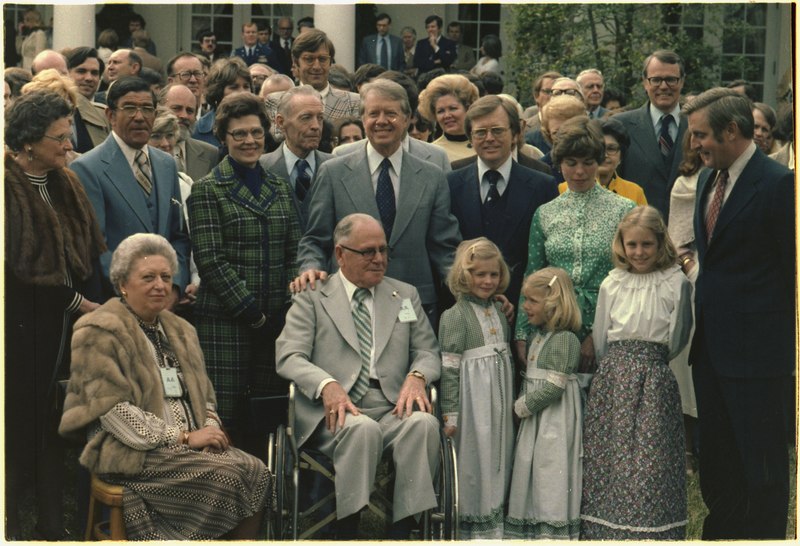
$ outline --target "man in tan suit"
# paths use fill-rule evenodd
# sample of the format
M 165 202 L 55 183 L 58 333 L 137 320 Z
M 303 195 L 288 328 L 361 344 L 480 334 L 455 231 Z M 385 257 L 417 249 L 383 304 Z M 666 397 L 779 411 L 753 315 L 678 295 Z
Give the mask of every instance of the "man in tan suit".
M 282 377 L 296 382 L 298 389 L 296 434 L 300 445 L 311 444 L 332 459 L 336 473 L 336 499 L 339 539 L 356 539 L 360 511 L 367 506 L 382 452 L 392 453 L 396 472 L 391 538 L 405 538 L 421 512 L 436 506 L 433 480 L 439 460 L 439 424 L 432 411 L 424 386 L 439 378 L 441 366 L 438 345 L 415 288 L 399 281 L 385 277 L 388 249 L 385 235 L 379 222 L 369 215 L 356 213 L 347 216 L 338 223 L 334 232 L 335 255 L 340 270 L 313 290 L 309 289 L 297 295 L 287 315 L 285 328 L 276 342 L 276 369 Z

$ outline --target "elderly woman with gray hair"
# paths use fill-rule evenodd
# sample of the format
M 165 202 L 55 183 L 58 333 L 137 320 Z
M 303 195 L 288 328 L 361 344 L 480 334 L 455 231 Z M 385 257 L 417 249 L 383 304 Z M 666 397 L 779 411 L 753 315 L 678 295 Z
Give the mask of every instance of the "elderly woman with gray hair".
M 68 153 L 72 150 L 71 105 L 59 94 L 48 91 L 34 91 L 21 96 L 5 111 L 5 142 L 10 151 L 5 157 L 5 333 L 6 468 L 7 536 L 19 539 L 59 539 L 64 534 L 62 497 L 64 452 L 57 431 L 58 380 L 66 377 L 69 364 L 68 343 L 76 316 L 94 310 L 100 297 L 99 257 L 105 246 L 93 209 L 77 176 L 66 167 Z M 34 536 L 22 536 L 19 518 L 20 502 L 27 487 L 34 487 L 38 516 Z
M 88 441 L 80 457 L 80 464 L 106 481 L 124 486 L 123 513 L 128 540 L 206 540 L 219 538 L 256 539 L 264 508 L 271 505 L 273 476 L 260 460 L 232 447 L 217 415 L 215 391 L 205 371 L 203 356 L 195 330 L 190 324 L 167 310 L 172 281 L 178 267 L 176 252 L 161 235 L 139 233 L 122 241 L 111 258 L 110 279 L 120 298 L 113 298 L 76 324 L 72 344 L 72 368 L 59 432 L 64 435 L 83 435 Z

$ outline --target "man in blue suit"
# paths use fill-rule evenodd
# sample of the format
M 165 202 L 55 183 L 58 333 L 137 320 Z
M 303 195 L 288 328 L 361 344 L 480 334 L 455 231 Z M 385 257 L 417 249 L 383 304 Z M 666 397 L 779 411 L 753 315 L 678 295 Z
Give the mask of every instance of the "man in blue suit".
M 476 162 L 448 174 L 451 202 L 451 211 L 458 221 L 463 240 L 486 236 L 499 247 L 509 267 L 511 275 L 506 295 L 510 301 L 518 301 L 527 261 L 530 224 L 537 208 L 558 196 L 558 190 L 553 177 L 525 167 L 513 160 L 512 150 L 520 129 L 519 112 L 512 104 L 495 95 L 488 95 L 474 102 L 466 113 L 465 128 L 477 155 Z
M 231 57 L 238 56 L 245 62 L 248 67 L 256 63 L 266 64 L 276 70 L 279 65 L 278 60 L 276 55 L 268 45 L 262 44 L 258 41 L 258 28 L 256 22 L 251 22 L 242 24 L 242 38 L 243 46 L 234 50 L 231 54 Z
M 432 15 L 427 17 L 425 21 L 427 37 L 418 41 L 416 47 L 414 55 L 414 65 L 418 70 L 418 75 L 432 70 L 438 68 L 442 68 L 448 70 L 457 57 L 457 44 L 451 40 L 442 36 L 441 32 L 443 21 L 438 15 Z
M 698 179 L 694 227 L 700 270 L 695 289 L 696 327 L 690 357 L 699 412 L 701 492 L 709 513 L 704 522 L 703 540 L 785 540 L 789 497 L 789 467 L 784 393 L 786 386 L 794 384 L 796 306 L 795 301 L 795 181 L 792 172 L 763 154 L 753 142 L 754 123 L 749 99 L 729 89 L 717 88 L 704 92 L 684 107 L 693 146 L 707 168 Z
M 359 53 L 359 65 L 368 64 L 377 64 L 387 69 L 403 72 L 406 66 L 402 41 L 399 37 L 389 34 L 390 26 L 392 21 L 390 15 L 381 12 L 376 18 L 376 26 L 377 34 L 368 35 L 363 39 Z
M 155 116 L 155 98 L 147 82 L 137 77 L 124 77 L 116 81 L 107 94 L 108 108 L 106 112 L 112 131 L 105 141 L 73 162 L 70 167 L 79 177 L 92 204 L 109 250 L 100 256 L 104 278 L 108 282 L 111 255 L 122 240 L 134 233 L 154 233 L 164 236 L 172 245 L 178 255 L 179 269 L 174 279 L 175 286 L 171 296 L 176 303 L 189 281 L 189 264 L 190 242 L 183 219 L 182 203 L 175 160 L 168 154 L 147 145 Z

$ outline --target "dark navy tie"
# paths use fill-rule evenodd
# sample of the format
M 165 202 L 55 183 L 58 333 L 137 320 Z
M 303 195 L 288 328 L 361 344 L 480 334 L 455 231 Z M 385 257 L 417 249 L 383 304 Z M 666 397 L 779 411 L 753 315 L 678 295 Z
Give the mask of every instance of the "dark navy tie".
M 501 197 L 497 188 L 497 184 L 501 178 L 501 174 L 495 170 L 487 170 L 484 176 L 489 185 L 489 190 L 486 198 L 484 202 L 485 206 L 494 206 Z
M 300 201 L 303 201 L 310 188 L 311 180 L 307 170 L 309 166 L 306 160 L 300 158 L 296 163 L 297 175 L 295 181 L 295 194 Z
M 381 45 L 380 62 L 379 64 L 385 68 L 389 69 L 388 48 L 387 41 L 385 37 L 381 37 Z
M 376 191 L 376 202 L 387 241 L 390 240 L 392 230 L 396 214 L 396 204 L 394 191 L 389 173 L 391 163 L 387 157 L 381 162 Z

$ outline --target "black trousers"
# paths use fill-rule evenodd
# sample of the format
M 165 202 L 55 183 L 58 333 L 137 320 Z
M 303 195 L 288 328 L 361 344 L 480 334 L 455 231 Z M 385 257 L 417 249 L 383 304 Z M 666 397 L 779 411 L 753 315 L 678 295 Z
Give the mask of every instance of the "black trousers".
M 786 430 L 785 400 L 786 382 L 795 380 L 792 376 L 760 378 L 735 378 L 720 376 L 708 362 L 707 354 L 701 361 L 693 366 L 693 376 L 698 406 L 700 441 L 700 483 L 702 495 L 709 512 L 704 522 L 702 540 L 741 539 L 764 539 L 785 540 L 789 495 L 789 466 Z

